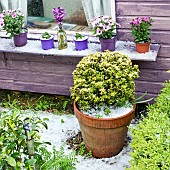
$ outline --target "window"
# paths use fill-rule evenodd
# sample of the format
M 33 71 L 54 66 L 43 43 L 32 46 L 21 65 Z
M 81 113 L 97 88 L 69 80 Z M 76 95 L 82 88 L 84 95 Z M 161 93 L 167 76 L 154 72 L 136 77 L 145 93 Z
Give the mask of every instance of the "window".
M 111 15 L 114 19 L 115 17 L 115 0 L 61 0 L 29 0 L 1 0 L 0 4 L 1 8 L 1 10 L 6 9 L 14 9 L 19 7 L 23 9 L 24 10 L 24 14 L 27 15 L 28 13 L 27 23 L 28 21 L 28 26 L 33 30 L 36 28 L 40 29 L 45 28 L 51 29 L 53 30 L 57 29 L 57 25 L 54 19 L 52 12 L 52 8 L 59 6 L 63 7 L 66 10 L 67 14 L 64 21 L 64 29 L 68 30 L 77 31 L 91 31 L 89 22 L 95 17 L 96 17 L 100 15 Z

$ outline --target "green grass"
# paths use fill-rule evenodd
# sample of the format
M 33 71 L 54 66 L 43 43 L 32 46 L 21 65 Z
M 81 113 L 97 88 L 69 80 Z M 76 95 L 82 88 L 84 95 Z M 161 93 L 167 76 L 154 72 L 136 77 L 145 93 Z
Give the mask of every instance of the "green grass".
M 61 115 L 64 114 L 73 114 L 73 100 L 68 96 L 63 96 L 48 94 L 43 94 L 27 92 L 23 92 L 4 90 L 0 90 L 0 105 L 1 107 L 10 108 L 17 108 L 25 110 L 26 109 L 32 109 L 38 111 L 46 111 Z

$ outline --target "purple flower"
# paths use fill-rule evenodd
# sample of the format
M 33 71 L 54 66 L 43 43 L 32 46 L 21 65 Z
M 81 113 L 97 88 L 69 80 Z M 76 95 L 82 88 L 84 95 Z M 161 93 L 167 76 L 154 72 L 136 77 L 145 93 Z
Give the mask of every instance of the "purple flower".
M 60 7 L 55 7 L 57 8 L 53 8 L 52 11 L 55 18 L 59 26 L 63 25 L 62 24 L 62 22 L 66 14 L 65 10 L 64 9 Z

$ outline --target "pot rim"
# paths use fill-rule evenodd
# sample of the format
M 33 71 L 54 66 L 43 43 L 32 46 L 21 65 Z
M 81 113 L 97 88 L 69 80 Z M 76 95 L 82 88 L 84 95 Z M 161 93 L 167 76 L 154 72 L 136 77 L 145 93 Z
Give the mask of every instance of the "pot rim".
M 130 123 L 133 117 L 135 112 L 136 104 L 134 104 L 132 110 L 128 113 L 122 116 L 121 116 L 114 118 L 98 118 L 86 115 L 79 110 L 76 105 L 76 101 L 74 99 L 74 111 L 75 115 L 79 121 L 80 122 L 88 126 L 90 126 L 96 128 L 104 128 L 108 129 L 111 128 L 115 128 L 119 127 L 128 126 Z
M 128 115 L 130 115 L 134 110 L 135 112 L 136 106 L 136 104 L 134 104 L 132 110 L 126 114 L 123 115 L 115 118 L 98 118 L 91 116 L 85 114 L 80 111 L 77 106 L 76 100 L 74 100 L 74 107 L 75 105 L 74 109 L 75 107 L 80 113 L 81 114 L 86 117 L 91 119 L 98 120 L 106 120 L 107 121 L 112 120 L 116 120 L 121 119 L 127 116 Z
M 42 38 L 42 34 L 40 37 L 40 40 L 45 41 L 46 41 L 50 40 L 54 38 L 54 35 L 52 33 L 51 36 L 49 39 Z
M 82 39 L 76 39 L 76 37 L 73 38 L 73 40 L 77 42 L 81 42 L 87 40 L 88 38 L 89 37 L 85 35 Z

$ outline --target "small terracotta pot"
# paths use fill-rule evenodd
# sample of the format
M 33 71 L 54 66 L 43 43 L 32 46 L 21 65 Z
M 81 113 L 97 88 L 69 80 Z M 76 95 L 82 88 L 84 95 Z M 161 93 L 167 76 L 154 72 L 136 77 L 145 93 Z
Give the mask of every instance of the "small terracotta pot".
M 145 53 L 150 51 L 150 42 L 146 43 L 136 43 L 136 51 L 139 53 Z
M 106 158 L 111 157 L 118 154 L 122 149 L 127 135 L 128 126 L 134 115 L 136 105 L 134 105 L 132 110 L 128 113 L 125 115 L 115 118 L 97 118 L 89 116 L 84 114 L 79 110 L 78 109 L 76 105 L 76 101 L 74 101 L 74 112 L 79 122 L 80 127 L 81 129 L 83 140 L 88 151 L 92 151 L 93 156 L 99 158 Z

